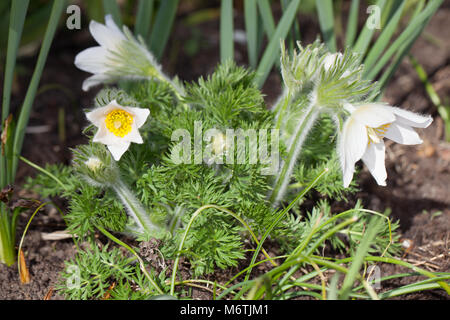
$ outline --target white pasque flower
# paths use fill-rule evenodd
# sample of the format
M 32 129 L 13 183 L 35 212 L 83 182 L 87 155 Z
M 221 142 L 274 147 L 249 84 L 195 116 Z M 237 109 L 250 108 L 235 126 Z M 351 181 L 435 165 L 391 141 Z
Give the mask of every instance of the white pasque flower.
M 336 53 L 328 53 L 325 57 L 322 63 L 323 67 L 326 71 L 328 71 L 337 64 L 341 63 L 341 62 L 344 57 L 342 53 L 338 52 Z M 348 70 L 345 70 L 343 74 L 342 74 L 340 78 L 342 78 L 346 77 L 352 73 Z
M 111 15 L 105 16 L 105 25 L 92 20 L 89 25 L 90 33 L 100 46 L 93 47 L 86 49 L 78 54 L 75 58 L 75 66 L 82 70 L 94 74 L 83 82 L 82 90 L 86 91 L 91 87 L 103 83 L 108 83 L 113 82 L 121 78 L 136 79 L 144 79 L 157 77 L 160 72 L 160 67 L 156 62 L 153 56 L 147 49 L 143 41 L 137 41 L 125 26 L 121 31 L 113 20 Z
M 138 129 L 145 123 L 150 111 L 148 109 L 124 106 L 119 105 L 115 99 L 107 105 L 103 107 L 97 108 L 90 112 L 86 113 L 87 119 L 99 128 L 93 139 L 93 142 L 99 142 L 106 145 L 116 161 L 120 159 L 123 154 L 129 147 L 132 142 L 142 144 L 143 141 Z
M 355 163 L 361 159 L 368 168 L 370 172 L 379 185 L 385 186 L 387 175 L 385 165 L 385 147 L 383 139 L 385 137 L 398 143 L 409 145 L 413 145 L 423 143 L 419 136 L 412 128 L 427 128 L 431 123 L 433 119 L 429 116 L 424 116 L 398 108 L 376 103 L 371 103 L 356 107 L 347 103 L 344 107 L 351 113 L 349 117 L 345 122 L 338 143 L 338 151 L 341 163 L 343 174 L 343 181 L 344 187 L 348 187 L 353 178 Z

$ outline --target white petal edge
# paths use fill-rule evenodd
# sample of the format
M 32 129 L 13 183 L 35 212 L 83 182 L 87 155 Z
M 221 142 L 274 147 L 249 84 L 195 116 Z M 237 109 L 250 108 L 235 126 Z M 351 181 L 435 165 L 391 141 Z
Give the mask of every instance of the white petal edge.
M 93 47 L 86 49 L 76 55 L 74 63 L 76 67 L 84 71 L 96 74 L 101 73 L 105 73 L 108 69 L 105 63 L 106 59 L 107 51 L 103 47 L 97 46 L 98 47 Z
M 123 139 L 127 141 L 136 143 L 141 144 L 143 143 L 143 141 L 138 129 L 137 128 L 135 123 L 132 124 L 132 129 L 127 135 L 122 138 Z
M 424 128 L 428 127 L 433 121 L 433 118 L 430 116 L 425 116 L 409 111 L 405 110 L 395 107 L 391 107 L 393 111 L 397 117 L 397 121 L 405 125 L 412 126 L 410 127 Z
M 376 128 L 381 126 L 385 124 L 395 122 L 396 118 L 392 110 L 386 109 L 383 105 L 373 104 L 366 104 L 358 107 L 356 109 L 350 116 L 353 117 L 358 121 L 363 124 L 367 126 L 372 128 Z
M 95 75 L 89 77 L 83 82 L 82 87 L 83 91 L 88 91 L 91 87 L 99 85 L 105 83 L 109 82 L 112 80 L 111 77 L 108 76 L 104 74 L 93 74 Z
M 368 146 L 366 151 L 362 158 L 362 160 L 369 170 L 372 175 L 380 186 L 386 186 L 386 182 L 387 174 L 385 166 L 385 147 L 384 142 L 376 144 L 372 143 Z
M 353 166 L 363 155 L 367 147 L 368 139 L 366 128 L 354 119 L 350 117 L 344 125 L 343 139 L 343 143 L 342 147 L 345 157 L 346 164 Z
M 142 126 L 146 121 L 150 113 L 150 110 L 145 108 L 132 107 L 128 107 L 129 112 L 134 116 L 135 123 L 137 127 L 138 128 L 142 127 Z
M 123 33 L 114 21 L 114 20 L 111 14 L 109 14 L 105 16 L 105 23 L 108 28 L 117 34 L 123 35 Z M 122 38 L 123 39 L 125 39 L 124 35 Z
M 123 141 L 122 143 L 119 143 L 108 145 L 107 146 L 113 157 L 116 161 L 119 161 L 121 157 L 128 149 L 130 145 L 130 142 Z
M 359 123 L 350 117 L 344 124 L 343 129 L 338 142 L 338 150 L 343 176 L 343 183 L 344 187 L 348 187 L 353 177 L 355 163 L 361 158 L 365 151 L 368 141 L 367 132 L 364 126 Z
M 95 21 L 91 21 L 89 26 L 90 32 L 95 40 L 103 47 L 107 49 L 114 50 L 119 45 L 122 40 L 125 40 L 125 36 L 119 31 L 115 29 L 111 29 L 104 25 Z
M 386 132 L 385 137 L 397 143 L 408 145 L 412 145 L 421 144 L 423 141 L 415 131 L 410 126 L 404 125 L 398 122 L 395 122 L 390 126 Z
M 344 188 L 347 188 L 350 184 L 353 178 L 354 172 L 354 164 L 353 166 L 349 166 L 347 164 L 343 170 L 343 184 Z

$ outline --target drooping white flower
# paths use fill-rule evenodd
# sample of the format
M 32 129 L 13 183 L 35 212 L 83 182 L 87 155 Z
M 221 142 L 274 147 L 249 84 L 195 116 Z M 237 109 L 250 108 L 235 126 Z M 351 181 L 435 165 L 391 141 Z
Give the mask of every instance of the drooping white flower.
M 110 83 L 122 78 L 129 79 L 140 79 L 157 78 L 161 77 L 161 68 L 156 62 L 153 56 L 147 49 L 142 40 L 137 41 L 125 26 L 121 31 L 113 20 L 111 15 L 105 16 L 105 25 L 91 20 L 89 27 L 91 33 L 94 39 L 98 42 L 99 46 L 88 48 L 78 54 L 75 58 L 75 65 L 82 70 L 94 74 L 83 82 L 82 90 L 86 91 L 91 87 L 103 83 Z
M 353 178 L 355 163 L 361 159 L 368 168 L 370 172 L 379 185 L 385 186 L 387 175 L 385 165 L 385 147 L 383 139 L 385 137 L 398 143 L 409 145 L 413 145 L 423 143 L 419 136 L 412 128 L 427 128 L 431 123 L 433 119 L 429 116 L 424 116 L 398 108 L 380 104 L 373 103 L 363 105 L 356 107 L 348 104 L 344 107 L 351 113 L 349 117 L 345 122 L 338 143 L 338 151 L 341 163 L 343 174 L 343 181 L 344 187 L 348 187 Z
M 148 109 L 124 106 L 119 105 L 115 99 L 107 105 L 103 107 L 97 108 L 86 114 L 87 119 L 99 128 L 93 139 L 93 142 L 99 142 L 106 145 L 116 161 L 120 159 L 123 154 L 129 147 L 132 142 L 140 144 L 144 142 L 143 141 L 138 129 L 145 123 L 150 112 Z

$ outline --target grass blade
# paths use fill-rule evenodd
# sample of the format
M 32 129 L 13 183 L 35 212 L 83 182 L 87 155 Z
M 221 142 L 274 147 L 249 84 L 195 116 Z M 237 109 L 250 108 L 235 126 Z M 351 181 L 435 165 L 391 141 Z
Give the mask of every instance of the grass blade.
M 112 17 L 115 23 L 120 27 L 122 26 L 122 22 L 119 5 L 118 4 L 116 0 L 103 0 L 103 7 L 105 15 L 106 15 L 110 14 Z
M 414 42 L 426 25 L 440 5 L 442 4 L 443 0 L 434 0 L 429 2 L 426 8 L 418 15 L 414 18 L 408 26 L 398 38 L 394 42 L 385 53 L 379 60 L 374 67 L 369 70 L 366 69 L 364 77 L 367 79 L 374 79 L 376 76 L 386 64 L 393 55 L 399 50 L 397 57 L 399 58 L 398 63 L 400 62 L 404 55 L 408 52 L 410 47 Z
M 14 137 L 13 148 L 13 159 L 10 171 L 14 177 L 17 170 L 19 156 L 22 148 L 25 131 L 29 118 L 31 109 L 42 73 L 48 54 L 52 42 L 61 16 L 67 2 L 63 0 L 55 0 L 53 3 L 52 9 L 47 28 L 38 57 L 37 63 L 32 76 L 17 122 L 17 125 Z
M 251 68 L 255 69 L 257 64 L 258 52 L 257 48 L 258 42 L 258 22 L 257 7 L 256 0 L 248 0 L 244 2 L 245 25 L 246 29 L 249 64 Z
M 153 24 L 150 40 L 150 49 L 155 56 L 159 60 L 161 58 L 169 38 L 170 34 L 176 14 L 179 0 L 167 0 L 161 2 L 160 6 L 157 13 L 154 25 Z
M 222 0 L 221 5 L 220 30 L 220 56 L 221 62 L 223 62 L 230 59 L 234 59 L 234 53 L 233 30 L 233 0 Z
M 331 0 L 316 0 L 316 6 L 318 14 L 320 27 L 325 42 L 328 48 L 331 52 L 335 52 L 337 48 L 336 43 L 336 39 L 334 29 L 335 31 L 334 25 L 333 4 Z
M 355 254 L 353 261 L 343 282 L 340 294 L 340 299 L 347 299 L 349 295 L 351 289 L 356 279 L 359 274 L 359 271 L 366 255 L 375 237 L 377 236 L 382 221 L 379 217 L 375 217 L 371 219 L 367 229 L 366 233 L 361 242 Z
M 260 14 L 268 39 L 272 39 L 274 32 L 275 34 L 275 24 L 270 5 L 269 0 L 260 0 L 257 2 Z
M 353 49 L 354 51 L 363 55 L 365 54 L 375 31 L 375 29 L 371 24 L 372 15 L 371 17 L 370 15 L 367 19 L 362 31 L 360 33 L 357 40 L 356 44 L 355 44 Z M 383 12 L 384 7 L 386 3 L 386 0 L 378 0 L 376 4 L 377 7 L 379 8 L 380 12 Z
M 305 187 L 289 205 L 277 215 L 262 237 L 253 255 L 252 259 L 250 263 L 251 266 L 255 264 L 256 259 L 261 249 L 264 242 L 273 229 L 281 220 L 294 205 L 300 199 L 328 172 L 328 168 L 327 168 L 321 172 L 309 185 Z M 245 278 L 245 282 L 249 278 L 252 268 L 249 268 Z
M 29 3 L 29 0 L 18 0 L 16 1 L 12 1 L 11 5 L 10 20 L 10 24 L 8 34 L 8 44 L 7 49 L 5 70 L 3 90 L 2 105 L 1 122 L 0 127 L 3 133 L 6 119 L 9 113 L 11 94 L 14 72 L 18 49 L 23 29 L 26 14 Z M 11 182 L 7 180 L 6 165 L 6 155 L 4 156 L 0 151 L 0 188 Z
M 345 43 L 347 47 L 349 47 L 353 46 L 357 31 L 358 23 L 359 4 L 360 0 L 352 0 L 348 19 L 347 24 L 346 36 Z
M 148 39 L 153 12 L 154 4 L 154 0 L 140 0 L 138 4 L 136 21 L 135 26 L 135 34 L 143 37 L 143 39 Z
M 364 61 L 365 68 L 370 69 L 376 61 L 381 55 L 383 51 L 387 46 L 391 38 L 396 30 L 404 9 L 406 2 L 407 1 L 403 0 L 399 6 L 396 9 L 394 14 L 383 31 L 380 36 L 372 47 Z
M 440 115 L 444 121 L 445 127 L 445 135 L 446 141 L 450 141 L 450 105 L 443 105 L 439 96 L 433 87 L 424 68 L 422 67 L 414 56 L 409 55 L 409 59 L 417 74 L 419 78 L 423 84 L 428 95 L 433 103 L 437 109 Z
M 296 16 L 300 0 L 292 0 L 289 5 L 282 17 L 273 35 L 270 40 L 268 45 L 264 52 L 256 73 L 257 73 L 255 81 L 260 88 L 265 81 L 271 70 L 276 59 L 279 59 L 280 45 L 280 40 L 285 39 Z

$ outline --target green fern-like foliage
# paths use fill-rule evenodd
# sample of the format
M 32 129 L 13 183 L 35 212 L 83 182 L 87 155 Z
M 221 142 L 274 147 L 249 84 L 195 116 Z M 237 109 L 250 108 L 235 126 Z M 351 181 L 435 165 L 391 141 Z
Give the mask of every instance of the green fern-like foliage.
M 188 163 L 176 163 L 172 156 L 178 141 L 171 141 L 174 130 L 182 129 L 189 134 L 192 150 L 195 144 L 196 126 L 200 122 L 203 130 L 216 129 L 225 135 L 227 129 L 273 129 L 275 124 L 274 114 L 265 104 L 261 93 L 254 83 L 254 74 L 228 61 L 219 66 L 213 74 L 194 83 L 186 84 L 184 101 L 179 102 L 168 85 L 157 81 L 143 81 L 132 84 L 127 90 L 103 89 L 95 99 L 95 106 L 104 106 L 115 98 L 120 104 L 150 109 L 150 115 L 146 123 L 140 130 L 144 144 L 133 143 L 117 164 L 121 180 L 129 187 L 156 224 L 163 227 L 165 232 L 157 235 L 162 241 L 158 249 L 165 259 L 172 260 L 180 253 L 189 262 L 195 277 L 237 265 L 251 247 L 248 233 L 241 223 L 226 211 L 210 208 L 202 211 L 192 222 L 181 252 L 179 246 L 194 213 L 203 206 L 210 204 L 226 209 L 243 219 L 258 237 L 264 234 L 280 211 L 326 167 L 330 171 L 313 187 L 323 200 L 308 210 L 297 204 L 272 231 L 270 239 L 280 244 L 283 253 L 288 253 L 301 243 L 318 222 L 329 221 L 334 215 L 329 204 L 333 200 L 345 199 L 357 189 L 354 183 L 347 190 L 342 187 L 340 166 L 335 151 L 336 120 L 325 116 L 318 120 L 305 141 L 301 156 L 296 161 L 286 195 L 279 207 L 274 208 L 268 199 L 275 177 L 262 174 L 260 163 L 250 164 L 248 152 L 243 155 L 243 164 L 238 162 L 218 164 L 215 160 L 226 155 L 230 150 L 214 153 L 209 162 L 194 163 L 195 153 Z M 51 165 L 44 169 L 64 183 L 64 188 L 47 174 L 41 173 L 26 184 L 44 197 L 62 197 L 68 200 L 68 211 L 64 217 L 70 231 L 82 239 L 88 240 L 94 248 L 79 251 L 75 259 L 66 266 L 80 269 L 81 289 L 74 290 L 61 283 L 60 289 L 68 299 L 100 299 L 114 281 L 115 287 L 109 291 L 111 299 L 147 299 L 155 294 L 139 268 L 117 250 L 98 249 L 92 238 L 97 226 L 120 233 L 128 232 L 128 217 L 122 204 L 111 190 L 97 185 L 91 185 L 80 177 L 76 166 Z M 352 252 L 364 235 L 365 216 L 346 230 L 334 235 L 317 250 L 322 250 L 324 245 L 341 252 Z M 385 228 L 372 247 L 376 252 L 383 252 L 389 243 L 389 229 Z M 337 220 L 315 234 L 311 243 L 341 221 Z M 163 289 L 167 287 L 164 270 L 156 280 Z M 64 281 L 72 278 L 68 268 L 61 274 Z M 88 139 L 92 138 L 94 128 L 89 127 L 84 131 Z M 301 70 L 292 70 L 292 74 L 305 80 Z M 247 150 L 259 143 L 246 139 Z M 391 245 L 388 253 L 394 254 L 399 247 Z M 281 138 L 280 153 L 286 149 Z M 290 130 L 288 122 L 281 134 Z M 201 150 L 205 150 L 207 142 L 203 141 Z M 137 242 L 143 239 L 135 234 Z M 393 224 L 392 231 L 398 226 Z M 89 148 L 77 147 L 82 150 Z

